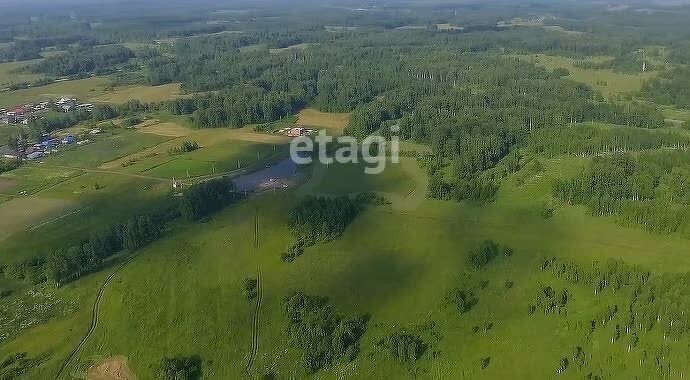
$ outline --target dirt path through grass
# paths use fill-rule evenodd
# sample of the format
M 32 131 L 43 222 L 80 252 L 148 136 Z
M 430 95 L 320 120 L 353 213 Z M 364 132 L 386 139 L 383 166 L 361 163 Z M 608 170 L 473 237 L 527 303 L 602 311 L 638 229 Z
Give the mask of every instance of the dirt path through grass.
M 117 273 L 137 256 L 130 256 L 113 271 L 106 279 L 101 286 L 93 305 L 92 310 L 92 314 L 90 328 L 82 339 L 68 357 L 60 368 L 55 378 L 57 380 L 61 377 L 64 371 L 71 361 L 85 344 L 94 332 L 98 324 L 98 313 L 101 300 L 105 290 Z
M 247 374 L 250 374 L 259 348 L 259 341 L 258 341 L 260 313 L 261 309 L 263 291 L 261 267 L 259 264 L 257 267 L 257 300 L 253 318 L 252 331 L 252 340 L 250 354 L 246 369 Z M 258 254 L 260 229 L 259 214 L 258 209 L 255 216 L 254 231 L 254 253 Z

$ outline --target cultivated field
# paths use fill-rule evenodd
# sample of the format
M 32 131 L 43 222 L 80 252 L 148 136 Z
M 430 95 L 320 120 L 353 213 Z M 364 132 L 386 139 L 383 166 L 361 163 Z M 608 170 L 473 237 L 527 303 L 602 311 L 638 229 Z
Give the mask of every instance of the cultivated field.
M 178 124 L 170 122 L 161 122 L 157 120 L 149 120 L 136 126 L 139 132 L 144 133 L 149 133 L 162 136 L 176 137 L 180 137 L 188 135 L 193 132 L 188 128 L 184 127 Z
M 12 199 L 0 204 L 0 215 L 3 215 L 0 219 L 0 242 L 13 234 L 19 232 L 25 228 L 30 228 L 65 212 L 71 204 L 71 202 L 59 199 L 46 198 L 37 196 L 31 196 Z

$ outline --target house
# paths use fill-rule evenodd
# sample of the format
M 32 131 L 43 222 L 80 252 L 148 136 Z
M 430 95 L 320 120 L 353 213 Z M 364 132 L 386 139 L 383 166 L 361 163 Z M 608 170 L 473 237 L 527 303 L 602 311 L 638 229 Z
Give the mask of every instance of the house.
M 94 135 L 102 133 L 102 130 L 97 128 L 95 128 L 90 131 L 90 134 Z
M 305 128 L 301 127 L 297 127 L 293 128 L 289 128 L 291 129 L 287 132 L 287 136 L 292 137 L 299 137 L 304 135 Z
M 73 98 L 67 98 L 63 97 L 55 103 L 58 108 L 65 112 L 68 112 L 74 109 L 77 105 L 78 104 L 77 99 Z
M 45 149 L 49 149 L 57 145 L 58 145 L 58 140 L 54 138 L 50 138 L 50 139 L 44 141 L 40 143 L 41 147 Z
M 65 136 L 62 140 L 62 144 L 72 144 L 76 142 L 76 138 L 72 135 L 67 135 L 69 136 Z
M 94 107 L 93 104 L 87 103 L 83 104 L 80 104 L 76 106 L 76 109 L 79 111 L 83 110 L 86 111 L 92 111 Z
M 42 157 L 43 156 L 43 152 L 37 151 L 32 153 L 31 153 L 26 156 L 26 159 L 30 160 L 34 160 Z
M 73 98 L 69 98 L 63 97 L 57 101 L 56 104 L 56 105 L 61 106 L 67 104 L 75 104 L 77 103 L 77 99 Z

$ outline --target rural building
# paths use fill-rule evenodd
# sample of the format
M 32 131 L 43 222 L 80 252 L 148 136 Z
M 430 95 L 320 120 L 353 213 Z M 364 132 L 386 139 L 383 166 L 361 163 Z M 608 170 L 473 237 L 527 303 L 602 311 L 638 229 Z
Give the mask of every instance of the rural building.
M 78 105 L 77 99 L 73 98 L 65 98 L 63 97 L 55 103 L 59 109 L 60 109 L 65 112 L 69 112 L 77 107 L 77 103 Z
M 54 138 L 50 138 L 40 143 L 41 148 L 45 149 L 49 149 L 54 147 L 58 145 L 58 140 Z
M 305 129 L 306 128 L 300 127 L 296 127 L 294 128 L 290 128 L 288 132 L 287 131 L 287 136 L 292 137 L 299 137 L 304 135 Z
M 84 110 L 85 111 L 92 111 L 94 107 L 93 104 L 87 103 L 83 104 L 81 104 L 76 106 L 76 109 L 80 111 Z
M 26 159 L 30 160 L 34 160 L 42 157 L 44 153 L 40 151 L 36 151 L 36 152 L 31 153 L 26 156 Z
M 69 136 L 65 136 L 62 140 L 62 144 L 72 144 L 76 142 L 76 138 L 72 135 L 67 135 Z

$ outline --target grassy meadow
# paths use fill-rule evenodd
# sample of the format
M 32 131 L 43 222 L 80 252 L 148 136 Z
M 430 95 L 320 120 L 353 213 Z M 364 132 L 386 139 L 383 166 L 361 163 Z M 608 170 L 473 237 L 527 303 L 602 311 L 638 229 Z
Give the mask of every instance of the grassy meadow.
M 140 151 L 143 149 L 157 145 L 170 139 L 169 137 L 152 134 L 144 134 L 133 131 L 128 131 L 114 134 L 106 137 L 100 137 L 96 140 L 82 146 L 72 146 L 67 150 L 58 154 L 48 157 L 43 161 L 48 165 L 56 166 L 83 167 L 96 167 L 102 164 Z
M 123 355 L 138 378 L 152 378 L 154 365 L 164 356 L 200 354 L 204 361 L 204 377 L 221 379 L 243 377 L 249 353 L 254 305 L 242 296 L 242 281 L 261 270 L 263 294 L 259 326 L 259 350 L 250 377 L 274 374 L 278 379 L 307 376 L 300 364 L 300 353 L 289 344 L 281 300 L 292 289 L 329 297 L 335 307 L 349 315 L 369 313 L 371 317 L 357 358 L 353 363 L 342 362 L 318 373 L 319 378 L 490 378 L 505 377 L 526 379 L 555 373 L 558 360 L 580 346 L 592 357 L 588 368 L 616 368 L 619 374 L 654 376 L 654 372 L 628 365 L 658 342 L 652 337 L 628 353 L 624 343 L 608 341 L 607 329 L 598 329 L 589 342 L 583 342 L 580 321 L 606 304 L 618 302 L 619 295 L 606 293 L 600 303 L 592 303 L 587 292 L 538 269 L 543 256 L 566 257 L 584 265 L 614 257 L 661 272 L 688 271 L 690 262 L 685 254 L 688 241 L 678 236 L 659 236 L 619 226 L 609 219 L 590 217 L 582 208 L 560 205 L 549 194 L 552 179 L 571 175 L 585 164 L 588 158 L 560 157 L 543 161 L 545 171 L 520 181 L 510 177 L 491 205 L 479 205 L 420 199 L 413 194 L 426 192 L 426 176 L 414 159 L 407 158 L 380 177 L 362 174 L 363 166 L 315 166 L 308 182 L 296 190 L 261 195 L 219 213 L 205 224 L 176 224 L 166 238 L 137 253 L 137 257 L 118 272 L 103 294 L 97 328 L 64 374 L 77 376 L 102 359 Z M 283 263 L 279 255 L 292 239 L 286 225 L 288 211 L 301 197 L 310 194 L 340 194 L 374 190 L 393 200 L 391 205 L 372 207 L 359 216 L 340 239 L 310 247 L 293 263 Z M 87 329 L 95 285 L 114 267 L 54 292 L 56 297 L 71 300 L 75 310 L 31 330 L 0 346 L 1 353 L 12 353 L 20 347 L 32 357 L 44 357 L 42 364 L 30 372 L 33 377 L 53 377 L 67 346 L 73 347 Z M 401 328 L 418 333 L 429 347 L 413 368 L 392 361 L 376 345 L 378 340 Z M 572 298 L 566 315 L 528 315 L 527 303 L 544 283 L 556 287 L 568 286 Z M 500 257 L 487 270 L 473 271 L 467 269 L 467 252 L 479 241 L 489 238 L 510 246 L 516 252 L 510 257 Z M 460 315 L 444 304 L 447 294 L 457 286 L 474 286 L 479 302 L 470 312 Z M 79 191 L 97 192 L 81 186 L 104 179 L 82 176 L 44 193 L 54 198 L 68 197 Z M 544 201 L 555 205 L 555 215 L 547 221 L 538 212 Z M 106 189 L 136 188 L 122 177 L 112 176 L 123 184 L 104 183 Z M 562 377 L 580 378 L 585 375 L 573 369 Z M 254 248 L 257 220 L 259 245 Z M 485 358 L 490 358 L 490 364 L 482 369 Z M 688 360 L 682 354 L 673 360 Z M 612 376 L 603 369 L 599 375 Z
M 589 319 L 626 300 L 623 293 L 605 293 L 594 299 L 589 290 L 540 269 L 544 257 L 563 257 L 587 268 L 614 258 L 660 273 L 690 272 L 689 239 L 677 234 L 662 236 L 618 225 L 612 218 L 592 217 L 584 207 L 564 205 L 550 195 L 554 179 L 573 177 L 591 158 L 566 156 L 540 160 L 544 168 L 539 174 L 516 172 L 505 180 L 492 204 L 460 203 L 427 199 L 428 176 L 416 158 L 404 157 L 378 175 L 364 174 L 365 164 L 314 165 L 307 170 L 306 183 L 295 189 L 259 194 L 200 223 L 177 221 L 166 230 L 164 238 L 139 251 L 120 269 L 124 256 L 115 258 L 105 269 L 60 288 L 44 286 L 32 293 L 21 292 L 29 284 L 2 280 L 0 287 L 17 292 L 0 301 L 0 360 L 22 352 L 34 363 L 23 375 L 27 378 L 53 378 L 91 325 L 91 315 L 100 289 L 96 327 L 59 379 L 83 378 L 93 365 L 111 357 L 125 357 L 132 372 L 140 379 L 154 378 L 156 366 L 163 357 L 201 355 L 205 379 L 310 377 L 301 364 L 302 353 L 288 340 L 283 300 L 292 289 L 328 297 L 334 307 L 348 315 L 368 314 L 370 318 L 355 361 L 340 361 L 312 376 L 319 379 L 420 378 L 482 379 L 556 377 L 580 379 L 592 374 L 604 378 L 657 377 L 647 353 L 669 346 L 668 360 L 687 364 L 686 348 L 650 332 L 632 349 L 625 340 L 613 341 L 614 325 L 588 332 Z M 171 202 L 170 179 L 207 176 L 259 168 L 284 153 L 287 137 L 255 132 L 251 126 L 238 129 L 190 129 L 183 118 L 160 114 L 126 131 L 109 132 L 93 138 L 91 143 L 69 149 L 0 176 L 0 247 L 4 264 L 18 262 L 38 252 L 48 252 L 66 241 L 77 241 L 96 229 Z M 289 210 L 307 195 L 333 196 L 375 191 L 391 203 L 367 208 L 348 226 L 342 237 L 307 248 L 293 263 L 282 262 L 281 253 L 295 240 L 287 226 Z M 104 78 L 92 78 L 0 94 L 0 103 L 16 104 L 45 96 L 69 94 L 99 102 L 122 103 L 135 99 L 158 101 L 179 95 L 180 85 L 123 87 L 110 91 Z M 522 56 L 550 68 L 566 67 L 574 80 L 585 82 L 607 94 L 635 92 L 645 77 L 578 69 L 566 57 Z M 396 362 L 377 344 L 392 332 L 411 331 L 423 339 L 426 350 L 413 366 Z M 515 250 L 511 257 L 500 257 L 484 270 L 471 270 L 468 264 L 469 251 L 484 239 L 492 239 Z M 528 313 L 529 306 L 544 286 L 568 290 L 570 298 L 565 314 Z M 297 123 L 342 135 L 351 115 L 326 113 L 309 108 L 297 114 Z M 245 278 L 256 278 L 261 273 L 261 307 L 258 316 L 258 354 L 248 374 L 246 368 L 250 356 L 255 305 L 241 293 Z M 454 289 L 471 289 L 479 301 L 464 315 L 447 302 Z M 578 347 L 586 353 L 588 364 L 558 375 L 559 360 L 571 356 Z M 186 141 L 198 142 L 198 150 L 177 154 L 169 153 Z M 403 151 L 427 152 L 429 147 L 405 141 Z M 686 110 L 666 109 L 668 119 L 682 119 Z M 546 205 L 554 209 L 549 219 L 541 213 Z
M 104 94 L 109 83 L 108 78 L 98 77 L 93 77 L 84 79 L 57 82 L 44 86 L 30 88 L 4 92 L 0 93 L 0 107 L 9 107 L 34 102 L 38 102 L 49 99 L 58 99 L 61 97 L 72 96 L 82 100 L 90 99 Z
M 543 54 L 517 56 L 523 59 L 530 60 L 551 70 L 558 68 L 566 68 L 570 73 L 569 78 L 575 81 L 585 83 L 599 91 L 605 96 L 620 94 L 635 93 L 639 91 L 642 85 L 643 81 L 653 77 L 657 74 L 652 71 L 644 73 L 635 74 L 617 73 L 608 69 L 583 69 L 574 66 L 575 60 L 567 57 L 547 55 Z M 591 58 L 601 60 L 606 59 L 606 57 Z
M 44 76 L 40 74 L 35 74 L 21 70 L 21 69 L 41 60 L 37 60 L 17 62 L 8 62 L 0 63 L 0 89 L 3 89 L 11 85 L 16 84 L 30 82 L 43 78 Z
M 231 130 L 223 129 L 197 130 L 187 130 L 184 136 L 173 138 L 172 134 L 180 134 L 186 130 L 176 124 L 160 123 L 140 127 L 135 133 L 138 136 L 153 136 L 170 139 L 165 142 L 104 163 L 99 167 L 102 169 L 161 178 L 182 178 L 204 176 L 216 173 L 229 172 L 260 164 L 271 157 L 284 152 L 283 146 L 288 141 L 286 137 L 261 134 L 254 132 L 249 128 Z M 181 154 L 169 154 L 170 150 L 179 147 L 184 141 L 196 141 L 200 148 L 194 151 Z
M 123 104 L 133 100 L 139 100 L 143 102 L 160 102 L 172 99 L 180 95 L 182 91 L 179 83 L 156 86 L 144 86 L 142 85 L 117 87 L 108 91 L 104 94 L 90 98 L 91 101 L 99 103 Z
M 174 98 L 181 94 L 180 84 L 173 84 L 157 86 L 149 86 L 143 85 L 131 86 L 111 87 L 110 79 L 106 77 L 92 77 L 84 79 L 59 81 L 45 86 L 10 91 L 0 92 L 0 107 L 6 108 L 18 105 L 63 97 L 75 97 L 84 102 L 123 104 L 133 100 L 139 100 L 143 102 L 160 102 Z M 4 63 L 0 67 L 0 78 L 12 78 L 11 74 L 3 75 L 3 65 L 9 65 Z M 26 79 L 17 80 L 23 83 Z
M 324 128 L 332 133 L 342 134 L 350 119 L 350 113 L 330 113 L 322 112 L 312 108 L 308 108 L 301 111 L 298 115 L 297 124 L 302 125 L 319 128 Z

